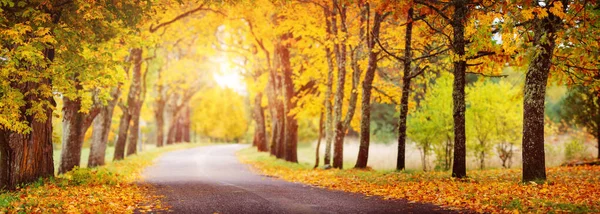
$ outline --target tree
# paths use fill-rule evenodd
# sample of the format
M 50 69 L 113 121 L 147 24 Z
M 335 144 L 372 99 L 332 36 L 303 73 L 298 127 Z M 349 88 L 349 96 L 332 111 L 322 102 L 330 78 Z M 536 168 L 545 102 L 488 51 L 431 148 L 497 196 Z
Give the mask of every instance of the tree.
M 370 139 L 370 134 L 371 94 L 372 86 L 375 75 L 375 72 L 377 68 L 378 54 L 375 50 L 375 45 L 379 38 L 381 24 L 389 13 L 385 14 L 381 11 L 387 8 L 377 8 L 374 14 L 372 29 L 367 29 L 370 36 L 367 37 L 367 43 L 368 65 L 362 85 L 363 91 L 361 101 L 361 112 L 360 143 L 360 147 L 355 168 L 366 168 L 368 160 L 368 156 Z M 367 2 L 364 6 L 365 13 L 370 14 L 370 6 Z
M 202 91 L 202 95 L 194 98 L 192 102 L 196 104 L 193 108 L 192 111 L 194 127 L 196 127 L 201 135 L 206 136 L 212 139 L 228 142 L 238 140 L 245 134 L 248 127 L 248 123 L 246 113 L 244 109 L 244 101 L 242 96 L 238 94 L 230 88 L 224 88 L 217 87 Z M 226 96 L 228 100 L 221 99 Z
M 450 117 L 452 110 L 446 107 L 451 103 L 452 93 L 452 86 L 450 77 L 447 75 L 443 75 L 435 80 L 435 84 L 430 86 L 425 95 L 424 99 L 420 104 L 416 111 L 409 116 L 407 123 L 407 133 L 409 138 L 416 143 L 417 147 L 421 150 L 423 169 L 427 171 L 427 157 L 431 152 L 432 149 L 442 146 L 443 147 L 441 155 L 447 155 L 443 158 L 435 149 L 438 159 L 447 159 L 449 154 L 443 152 L 447 151 L 441 142 L 444 141 L 445 135 L 444 133 L 452 133 L 452 129 Z
M 452 177 L 462 178 L 466 176 L 466 142 L 465 113 L 466 109 L 465 100 L 465 91 L 467 67 L 473 67 L 478 73 L 482 72 L 484 67 L 491 67 L 494 61 L 505 61 L 506 57 L 496 56 L 490 58 L 494 60 L 485 63 L 479 60 L 483 57 L 494 55 L 501 51 L 499 46 L 492 40 L 491 36 L 493 32 L 494 14 L 486 12 L 487 7 L 483 2 L 466 0 L 453 0 L 449 2 L 427 1 L 422 1 L 418 0 L 414 2 L 422 5 L 428 9 L 430 16 L 423 20 L 436 34 L 445 38 L 448 46 L 452 53 L 450 59 L 453 64 L 453 72 L 454 77 L 453 90 L 454 145 L 454 149 L 452 173 Z M 448 32 L 446 26 L 450 26 L 453 32 Z
M 561 101 L 562 110 L 560 113 L 562 119 L 572 125 L 579 125 L 584 128 L 590 133 L 595 136 L 598 142 L 597 146 L 598 148 L 598 157 L 600 160 L 600 130 L 599 126 L 600 122 L 600 92 L 593 93 L 585 87 L 581 86 L 576 86 L 570 90 L 566 98 Z
M 508 39 L 504 46 L 512 46 L 519 44 L 526 47 L 525 55 L 529 61 L 525 81 L 523 106 L 524 110 L 523 119 L 523 137 L 522 142 L 523 154 L 523 182 L 546 180 L 544 144 L 544 115 L 546 88 L 551 71 L 555 70 L 553 76 L 572 85 L 576 83 L 597 86 L 597 79 L 598 65 L 596 60 L 599 55 L 598 45 L 593 42 L 597 39 L 590 35 L 598 35 L 598 28 L 591 26 L 590 22 L 598 19 L 598 7 L 597 2 L 565 1 L 514 2 L 519 9 L 518 14 L 511 10 L 506 11 L 509 15 L 501 27 L 503 38 L 509 38 L 519 35 L 521 39 Z
M 468 139 L 468 146 L 478 161 L 480 169 L 485 169 L 485 160 L 495 145 L 505 168 L 508 162 L 512 156 L 512 145 L 516 143 L 515 136 L 519 136 L 518 131 L 521 126 L 518 118 L 521 117 L 522 111 L 518 102 L 521 91 L 504 80 L 500 80 L 496 82 L 490 80 L 486 81 L 485 80 L 476 82 L 467 88 L 467 103 L 469 107 L 466 112 L 467 124 L 467 130 L 470 136 Z

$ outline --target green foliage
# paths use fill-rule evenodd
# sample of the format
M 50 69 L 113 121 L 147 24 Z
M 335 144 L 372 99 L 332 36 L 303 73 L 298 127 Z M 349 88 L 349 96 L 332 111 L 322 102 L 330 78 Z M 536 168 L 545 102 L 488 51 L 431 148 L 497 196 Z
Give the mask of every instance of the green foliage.
M 395 106 L 390 104 L 373 103 L 371 106 L 371 135 L 372 142 L 377 143 L 390 143 L 395 141 L 397 134 L 397 126 L 398 122 L 397 120 L 397 116 L 394 115 L 396 111 Z
M 449 75 L 443 75 L 435 81 L 435 87 L 430 87 L 430 90 L 426 92 L 425 99 L 421 101 L 420 106 L 416 111 L 410 114 L 407 123 L 408 128 L 407 130 L 408 138 L 416 143 L 417 147 L 421 150 L 423 168 L 427 170 L 427 158 L 430 154 L 432 149 L 434 151 L 438 160 L 450 160 L 452 152 L 447 150 L 447 144 L 452 142 L 448 140 L 453 138 L 452 130 L 453 125 L 452 116 L 452 108 L 448 107 L 452 105 L 452 77 Z M 445 162 L 443 168 L 448 169 L 450 165 L 449 162 Z
M 493 150 L 495 146 L 499 156 L 505 167 L 509 167 L 513 152 L 513 146 L 518 144 L 521 138 L 522 122 L 522 94 L 519 88 L 504 80 L 494 81 L 485 80 L 476 82 L 466 88 L 467 96 L 467 103 L 466 120 L 468 141 L 467 146 L 474 156 L 480 162 L 480 168 L 485 168 L 485 160 Z
M 581 140 L 577 139 L 573 139 L 565 144 L 564 145 L 565 157 L 566 161 L 579 160 L 585 157 L 585 155 L 586 149 L 584 144 Z
M 596 100 L 600 99 L 599 94 L 584 87 L 579 86 L 571 89 L 569 91 L 566 98 L 561 103 L 562 109 L 560 114 L 562 119 L 564 119 L 570 125 L 583 127 L 589 133 L 597 137 L 599 137 L 598 128 L 600 121 L 600 103 Z

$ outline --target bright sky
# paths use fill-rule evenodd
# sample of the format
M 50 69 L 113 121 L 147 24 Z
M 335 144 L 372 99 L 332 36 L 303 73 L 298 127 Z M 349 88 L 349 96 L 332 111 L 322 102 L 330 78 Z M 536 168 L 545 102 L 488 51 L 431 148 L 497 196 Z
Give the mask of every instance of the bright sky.
M 219 57 L 214 61 L 219 64 L 219 72 L 214 74 L 214 78 L 218 85 L 222 87 L 227 87 L 232 89 L 241 94 L 246 94 L 246 86 L 240 74 L 242 71 L 242 69 L 232 64 L 227 57 Z

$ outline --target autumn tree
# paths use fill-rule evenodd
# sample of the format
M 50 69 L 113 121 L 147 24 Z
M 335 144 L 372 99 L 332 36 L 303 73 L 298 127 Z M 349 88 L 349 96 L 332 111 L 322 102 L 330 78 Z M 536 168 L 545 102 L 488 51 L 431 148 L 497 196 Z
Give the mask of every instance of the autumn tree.
M 510 46 L 514 47 L 519 44 L 525 47 L 522 57 L 528 62 L 525 81 L 523 107 L 524 108 L 522 145 L 523 151 L 523 181 L 546 180 L 544 142 L 544 105 L 547 84 L 551 73 L 557 79 L 571 85 L 576 84 L 590 85 L 593 89 L 598 87 L 598 64 L 595 60 L 599 56 L 597 40 L 598 30 L 592 23 L 598 19 L 598 7 L 597 2 L 578 1 L 564 1 L 539 1 L 535 2 L 521 1 L 502 4 L 502 8 L 511 8 L 505 11 L 501 25 L 502 38 L 515 38 L 514 34 L 519 36 L 514 39 L 503 40 L 503 46 Z

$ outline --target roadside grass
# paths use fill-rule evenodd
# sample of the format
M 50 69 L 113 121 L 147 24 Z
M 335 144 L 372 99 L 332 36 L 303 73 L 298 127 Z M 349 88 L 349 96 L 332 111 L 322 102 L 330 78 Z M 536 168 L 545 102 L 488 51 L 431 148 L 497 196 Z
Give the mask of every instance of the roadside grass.
M 364 194 L 370 196 L 380 196 L 386 199 L 404 198 L 413 201 L 432 203 L 446 208 L 463 210 L 467 209 L 479 212 L 500 213 L 530 212 L 553 213 L 572 212 L 579 213 L 600 212 L 600 166 L 560 167 L 547 168 L 548 180 L 544 183 L 521 183 L 521 169 L 507 169 L 469 170 L 467 179 L 452 179 L 449 172 L 434 171 L 430 172 L 411 171 L 406 172 L 347 169 L 343 170 L 335 169 L 326 170 L 320 169 L 312 169 L 312 164 L 305 163 L 295 164 L 276 159 L 267 153 L 259 153 L 252 147 L 239 151 L 237 155 L 241 161 L 252 165 L 254 169 L 261 173 L 288 181 L 308 184 L 324 188 Z
M 142 171 L 163 153 L 170 151 L 208 145 L 204 143 L 188 143 L 148 149 L 138 154 L 130 156 L 121 161 L 109 162 L 104 166 L 96 168 L 78 168 L 70 172 L 51 178 L 45 178 L 20 187 L 16 191 L 6 192 L 0 192 L 0 213 L 130 213 L 136 211 L 142 212 L 167 210 L 161 205 L 159 196 L 152 196 L 149 187 L 135 182 L 140 180 Z

